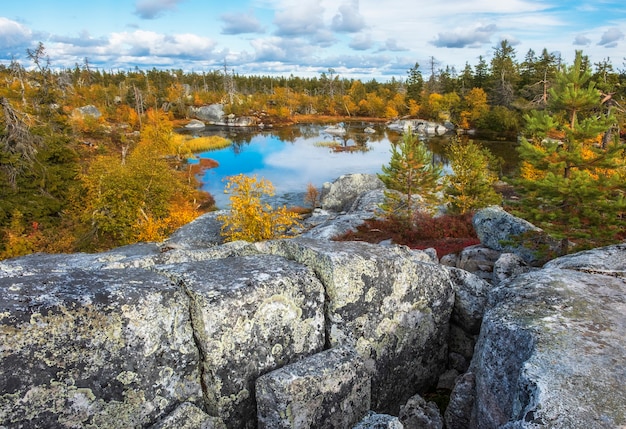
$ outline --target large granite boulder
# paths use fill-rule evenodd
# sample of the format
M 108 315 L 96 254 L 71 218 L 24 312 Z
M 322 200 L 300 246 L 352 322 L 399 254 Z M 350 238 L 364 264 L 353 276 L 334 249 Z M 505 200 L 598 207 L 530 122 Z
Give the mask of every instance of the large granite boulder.
M 314 355 L 259 377 L 256 383 L 256 389 L 258 424 L 258 429 L 302 428 L 321 429 L 350 428 L 358 422 L 369 412 L 371 391 L 370 380 L 362 360 L 353 348 L 346 346 L 339 346 Z
M 356 231 L 358 227 L 365 223 L 366 220 L 379 217 L 381 216 L 380 204 L 384 202 L 384 189 L 373 189 L 357 196 L 347 211 L 343 212 L 336 212 L 319 209 L 315 209 L 311 217 L 306 219 L 304 224 L 305 230 L 300 236 L 310 238 L 328 240 L 341 236 L 351 231 Z M 343 207 L 343 204 L 337 204 L 337 207 Z
M 478 334 L 480 329 L 488 295 L 493 287 L 490 283 L 471 273 L 461 269 L 450 268 L 450 274 L 455 294 L 455 301 L 451 321 L 462 327 L 468 334 Z
M 4 426 L 13 428 L 56 427 L 82 427 L 119 428 L 122 421 L 125 427 L 144 427 L 170 411 L 182 401 L 201 403 L 203 398 L 199 372 L 200 354 L 194 340 L 192 324 L 189 314 L 189 296 L 165 276 L 141 269 L 105 270 L 64 269 L 58 266 L 45 272 L 25 267 L 21 270 L 4 271 L 0 283 L 0 420 Z M 28 266 L 28 260 L 21 263 Z
M 349 210 L 358 197 L 368 191 L 379 189 L 384 189 L 384 183 L 374 174 L 364 174 L 359 173 L 355 174 L 349 174 L 343 175 L 332 182 L 327 182 L 323 184 L 320 198 L 322 209 L 336 212 L 340 212 Z
M 190 115 L 191 116 L 206 123 L 213 124 L 223 124 L 225 121 L 225 117 L 224 106 L 221 104 L 212 104 L 198 107 L 189 107 Z
M 321 351 L 324 347 L 324 289 L 314 273 L 303 265 L 272 255 L 236 256 L 220 259 L 161 266 L 157 268 L 176 280 L 190 298 L 191 322 L 194 328 L 194 339 L 201 352 L 200 372 L 204 391 L 205 406 L 209 414 L 221 417 L 229 428 L 253 428 L 256 424 L 256 412 L 254 396 L 255 381 L 260 375 Z
M 545 264 L 544 268 L 554 268 L 569 269 L 596 274 L 605 274 L 611 276 L 616 276 L 626 278 L 626 243 L 623 243 L 615 245 L 584 251 L 568 255 L 552 260 Z
M 86 105 L 81 107 L 75 108 L 72 112 L 74 116 L 85 118 L 86 117 L 90 117 L 96 119 L 101 118 L 102 114 L 96 106 L 92 105 Z
M 626 361 L 626 279 L 623 274 L 626 246 L 619 245 L 568 256 L 553 261 L 543 269 L 521 274 L 504 283 L 492 292 L 470 369 L 475 385 L 473 398 L 467 394 L 467 382 L 462 387 L 465 402 L 473 402 L 471 416 L 450 416 L 450 422 L 471 420 L 470 428 L 531 428 L 538 427 L 561 428 L 614 428 L 626 425 L 625 405 Z
M 473 225 L 477 235 L 482 244 L 488 248 L 502 252 L 513 253 L 519 256 L 530 265 L 541 265 L 561 251 L 561 243 L 551 237 L 541 229 L 528 222 L 509 213 L 499 206 L 490 206 L 475 213 L 473 220 Z
M 205 123 L 197 119 L 192 119 L 183 127 L 187 130 L 193 130 L 191 131 L 197 130 L 201 130 L 205 128 L 206 127 Z
M 372 407 L 375 411 L 396 414 L 400 404 L 416 393 L 436 385 L 438 377 L 444 371 L 447 360 L 448 323 L 453 309 L 455 296 L 449 270 L 439 265 L 425 262 L 408 248 L 400 246 L 385 247 L 361 242 L 330 242 L 296 238 L 257 244 L 260 250 L 283 256 L 309 266 L 324 284 L 326 296 L 326 333 L 328 343 L 332 346 L 347 344 L 355 348 L 372 374 Z

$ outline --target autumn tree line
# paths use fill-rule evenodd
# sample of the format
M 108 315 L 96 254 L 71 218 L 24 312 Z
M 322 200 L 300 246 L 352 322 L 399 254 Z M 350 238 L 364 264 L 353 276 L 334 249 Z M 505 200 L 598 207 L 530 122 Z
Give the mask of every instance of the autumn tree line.
M 93 67 L 87 59 L 73 68 L 57 69 L 41 44 L 28 52 L 28 65 L 15 61 L 0 67 L 0 257 L 4 258 L 39 251 L 56 252 L 95 251 L 144 240 L 158 240 L 213 206 L 211 196 L 199 192 L 193 173 L 181 161 L 181 143 L 173 128 L 177 122 L 188 119 L 188 107 L 222 102 L 227 113 L 241 115 L 262 114 L 276 124 L 318 115 L 347 117 L 391 119 L 405 116 L 451 122 L 461 128 L 474 128 L 501 138 L 517 138 L 536 111 L 551 115 L 554 88 L 564 67 L 559 56 L 544 50 L 538 56 L 532 49 L 521 59 L 507 40 L 494 47 L 490 61 L 480 56 L 476 65 L 467 64 L 463 70 L 441 66 L 433 56 L 427 65 L 414 64 L 405 78 L 381 82 L 343 78 L 332 69 L 314 78 L 240 75 L 227 67 L 203 73 L 178 70 L 105 70 Z M 575 63 L 595 88 L 593 106 L 584 111 L 591 117 L 612 118 L 600 133 L 585 139 L 608 149 L 625 124 L 626 70 L 615 69 L 608 59 L 592 65 L 582 53 Z M 554 123 L 553 130 L 541 131 L 539 140 L 562 141 L 564 127 Z M 103 114 L 99 117 L 76 114 L 75 108 L 93 104 Z M 541 175 L 527 166 L 526 176 Z

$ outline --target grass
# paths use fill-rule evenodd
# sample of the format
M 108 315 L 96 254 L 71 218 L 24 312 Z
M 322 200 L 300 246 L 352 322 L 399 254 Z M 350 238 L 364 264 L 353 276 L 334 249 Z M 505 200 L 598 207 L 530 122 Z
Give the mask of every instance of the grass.
M 190 154 L 207 151 L 223 149 L 232 145 L 232 141 L 222 137 L 213 135 L 214 136 L 207 136 L 193 137 L 186 135 L 177 135 L 174 144 L 179 154 Z

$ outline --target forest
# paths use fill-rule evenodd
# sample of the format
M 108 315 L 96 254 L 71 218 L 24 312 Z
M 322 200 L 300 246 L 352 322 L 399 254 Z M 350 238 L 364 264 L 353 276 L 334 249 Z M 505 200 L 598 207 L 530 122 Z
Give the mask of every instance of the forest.
M 473 130 L 492 139 L 518 140 L 523 161 L 515 183 L 525 203 L 511 209 L 566 238 L 603 235 L 609 241 L 622 238 L 624 211 L 624 176 L 623 131 L 626 127 L 626 62 L 616 69 L 608 59 L 592 64 L 581 51 L 572 65 L 562 63 L 560 56 L 543 49 L 539 55 L 531 49 L 522 58 L 506 40 L 493 48 L 493 55 L 461 70 L 439 64 L 433 56 L 427 65 L 415 64 L 404 78 L 380 82 L 343 78 L 331 68 L 316 78 L 260 76 L 243 76 L 228 68 L 200 73 L 177 70 L 147 70 L 107 71 L 91 67 L 87 58 L 72 69 L 57 69 L 42 44 L 27 52 L 29 63 L 0 64 L 0 259 L 38 252 L 98 251 L 141 241 L 161 241 L 177 228 L 214 207 L 212 196 L 199 191 L 193 168 L 185 164 L 185 155 L 194 151 L 174 129 L 189 120 L 189 108 L 221 102 L 228 115 L 261 115 L 274 126 L 319 118 L 385 120 L 409 117 L 451 122 L 460 130 Z M 83 106 L 96 106 L 99 116 L 76 113 Z M 210 141 L 207 145 L 219 145 L 225 142 Z

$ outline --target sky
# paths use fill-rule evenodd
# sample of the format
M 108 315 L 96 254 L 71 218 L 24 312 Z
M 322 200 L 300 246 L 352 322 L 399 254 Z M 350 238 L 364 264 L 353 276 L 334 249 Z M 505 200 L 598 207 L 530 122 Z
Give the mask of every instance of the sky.
M 33 66 L 26 53 L 42 42 L 51 68 L 59 69 L 85 65 L 110 71 L 165 69 L 200 73 L 226 69 L 240 75 L 289 76 L 318 77 L 323 73 L 364 80 L 406 79 L 408 71 L 418 63 L 424 77 L 430 76 L 431 64 L 437 69 L 453 67 L 459 72 L 468 64 L 475 67 L 481 55 L 488 62 L 499 43 L 506 39 L 515 50 L 517 61 L 521 62 L 531 48 L 538 56 L 544 49 L 560 55 L 567 64 L 573 61 L 576 50 L 581 50 L 595 63 L 607 60 L 617 69 L 626 69 L 626 2 L 622 0 L 427 0 L 116 0 L 3 0 L 0 9 L 0 63 L 7 65 L 15 59 L 25 67 Z

